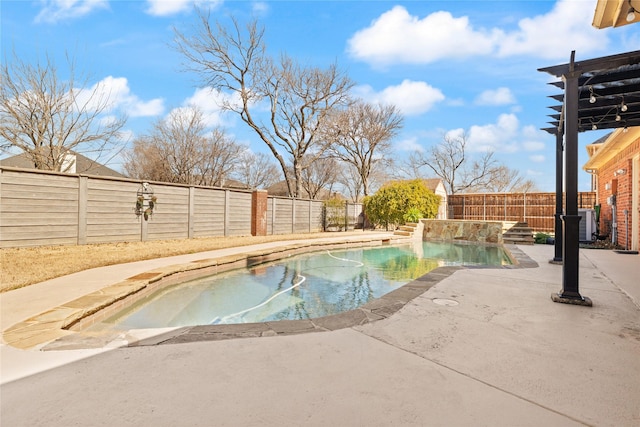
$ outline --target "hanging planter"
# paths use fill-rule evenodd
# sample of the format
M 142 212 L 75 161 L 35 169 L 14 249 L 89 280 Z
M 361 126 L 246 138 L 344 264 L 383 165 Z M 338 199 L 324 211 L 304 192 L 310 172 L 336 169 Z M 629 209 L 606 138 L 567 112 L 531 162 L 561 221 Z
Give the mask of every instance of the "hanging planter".
M 142 216 L 146 222 L 152 216 L 157 203 L 157 197 L 153 195 L 153 190 L 149 184 L 145 182 L 141 186 L 137 191 L 137 195 L 136 204 L 134 209 L 135 213 L 138 218 Z

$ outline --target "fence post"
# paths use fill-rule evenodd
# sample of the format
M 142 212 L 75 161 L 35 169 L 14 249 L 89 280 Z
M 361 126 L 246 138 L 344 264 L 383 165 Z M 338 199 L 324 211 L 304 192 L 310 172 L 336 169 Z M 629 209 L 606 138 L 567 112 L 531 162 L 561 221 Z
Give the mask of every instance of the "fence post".
M 276 211 L 276 198 L 274 197 L 272 197 L 272 222 L 271 220 L 272 225 L 271 230 L 271 234 L 273 235 L 275 234 L 276 224 L 276 218 L 277 220 Z
M 524 192 L 523 195 L 523 221 L 526 222 L 527 222 L 527 213 L 526 215 L 527 207 L 526 192 Z
M 229 235 L 230 209 L 230 192 L 229 190 L 225 190 L 224 207 L 224 235 L 225 237 Z
M 348 231 L 349 223 L 349 205 L 348 201 L 345 201 L 345 218 L 344 216 L 345 222 L 345 232 Z
M 507 221 L 507 193 L 504 193 L 504 221 Z
M 84 176 L 79 176 L 78 191 L 78 220 L 77 243 L 79 245 L 86 244 L 87 240 L 87 215 L 88 193 L 88 177 Z
M 484 194 L 483 197 L 483 221 L 486 221 L 486 194 Z
M 251 221 L 251 236 L 266 236 L 267 232 L 267 190 L 255 190 L 252 192 Z
M 188 237 L 189 239 L 193 238 L 194 232 L 194 228 L 195 206 L 195 188 L 190 185 L 188 196 Z
M 308 225 L 308 232 L 311 233 L 312 231 L 312 218 L 313 202 L 310 198 L 309 201 L 309 206 Z
M 292 234 L 295 233 L 296 212 L 296 206 L 295 202 L 296 200 L 295 198 L 291 198 L 291 207 L 292 211 L 291 218 L 292 218 L 291 225 L 291 232 Z
M 465 204 L 465 200 L 466 198 L 463 194 L 462 199 L 462 217 L 461 219 L 465 220 L 465 208 L 466 210 Z

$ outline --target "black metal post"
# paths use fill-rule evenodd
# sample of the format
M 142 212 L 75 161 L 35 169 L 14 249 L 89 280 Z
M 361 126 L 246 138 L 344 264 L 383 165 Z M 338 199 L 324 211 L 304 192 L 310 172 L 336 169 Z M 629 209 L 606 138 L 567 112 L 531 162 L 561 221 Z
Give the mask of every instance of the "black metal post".
M 581 218 L 578 214 L 578 205 L 577 201 L 578 191 L 578 129 L 579 89 L 578 79 L 581 73 L 574 71 L 574 53 L 573 51 L 569 72 L 563 76 L 565 84 L 564 111 L 565 119 L 565 188 L 566 192 L 565 213 L 561 218 L 563 222 L 563 263 L 562 290 L 556 294 L 552 294 L 552 300 L 558 302 L 592 306 L 591 299 L 582 297 L 579 292 L 579 223 Z
M 555 188 L 556 192 L 554 230 L 554 257 L 549 263 L 562 264 L 563 260 L 562 254 L 563 252 L 563 232 L 562 228 L 563 202 L 563 141 L 564 133 L 563 128 L 561 125 L 556 133 L 556 184 Z

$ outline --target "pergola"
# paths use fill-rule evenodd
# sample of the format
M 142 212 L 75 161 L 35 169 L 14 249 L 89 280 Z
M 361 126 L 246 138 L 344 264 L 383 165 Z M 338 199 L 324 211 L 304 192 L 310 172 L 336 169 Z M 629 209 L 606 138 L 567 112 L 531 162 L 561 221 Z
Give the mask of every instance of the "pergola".
M 569 63 L 538 69 L 561 79 L 551 84 L 563 90 L 563 94 L 551 96 L 560 103 L 551 107 L 557 113 L 550 115 L 552 126 L 543 130 L 556 135 L 556 241 L 554 261 L 563 263 L 562 291 L 552 295 L 552 299 L 557 302 L 585 305 L 592 305 L 591 300 L 579 294 L 579 223 L 581 218 L 578 214 L 577 193 L 578 185 L 578 133 L 591 130 L 625 128 L 633 126 L 640 126 L 640 51 L 636 51 L 583 61 L 575 61 L 575 50 Z M 562 204 L 563 183 L 566 194 L 564 210 Z M 563 169 L 563 149 L 565 157 Z

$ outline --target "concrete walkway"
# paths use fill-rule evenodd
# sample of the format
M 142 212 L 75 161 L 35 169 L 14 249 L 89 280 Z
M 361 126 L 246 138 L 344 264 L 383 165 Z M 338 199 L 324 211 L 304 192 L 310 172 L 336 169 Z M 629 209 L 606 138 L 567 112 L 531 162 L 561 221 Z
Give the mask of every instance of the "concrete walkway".
M 328 332 L 217 341 L 191 341 L 180 344 L 64 351 L 27 351 L 1 346 L 0 424 L 4 426 L 166 426 L 225 426 L 315 425 L 359 426 L 415 425 L 568 426 L 573 425 L 640 426 L 640 326 L 639 257 L 598 250 L 580 250 L 580 293 L 593 299 L 593 308 L 552 303 L 550 293 L 559 291 L 562 267 L 547 263 L 553 255 L 553 246 L 519 246 L 539 267 L 515 269 L 464 269 L 455 271 L 386 319 Z M 33 287 L 38 297 L 10 292 L 0 296 L 3 330 L 15 321 L 75 297 L 72 284 L 98 288 L 100 280 L 116 281 L 176 260 L 158 260 L 146 264 L 114 267 L 66 281 L 70 289 L 51 299 L 43 297 L 45 285 Z

